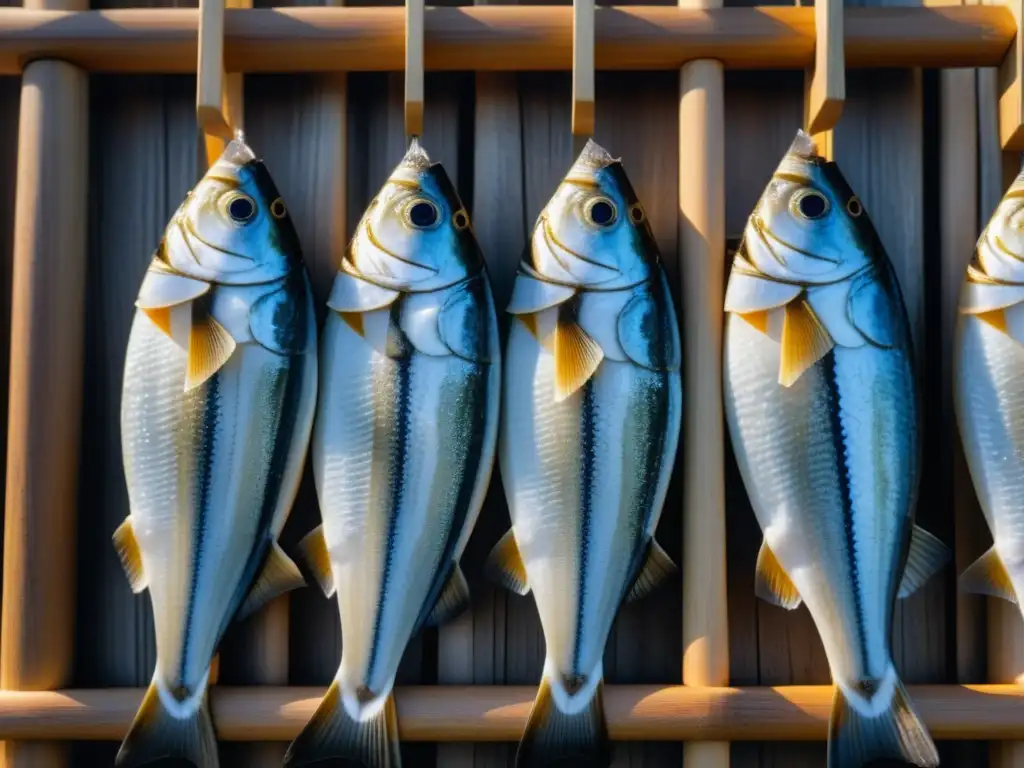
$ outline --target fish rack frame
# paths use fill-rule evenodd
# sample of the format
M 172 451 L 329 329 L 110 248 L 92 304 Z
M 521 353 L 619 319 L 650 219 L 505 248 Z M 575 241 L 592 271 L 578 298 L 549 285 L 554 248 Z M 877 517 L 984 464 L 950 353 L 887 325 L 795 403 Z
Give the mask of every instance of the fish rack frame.
M 197 8 L 90 10 L 79 0 L 28 0 L 25 8 L 0 8 L 0 73 L 23 76 L 16 194 L 8 455 L 2 617 L 0 624 L 0 739 L 6 740 L 7 766 L 62 765 L 47 744 L 66 740 L 120 740 L 144 695 L 142 689 L 67 690 L 73 641 L 68 617 L 73 603 L 70 540 L 53 547 L 53 532 L 73 531 L 79 436 L 82 342 L 72 331 L 83 315 L 86 144 L 80 127 L 87 115 L 86 72 L 197 73 L 197 118 L 208 164 L 241 123 L 240 73 L 405 71 L 405 125 L 408 136 L 422 132 L 425 70 L 500 71 L 573 70 L 572 133 L 583 138 L 594 130 L 595 69 L 680 70 L 680 250 L 688 257 L 688 285 L 684 290 L 687 412 L 683 435 L 701 435 L 702 451 L 684 451 L 683 686 L 611 685 L 604 693 L 610 736 L 617 740 L 683 741 L 688 766 L 725 768 L 730 740 L 824 740 L 833 693 L 830 686 L 728 687 L 723 448 L 720 364 L 724 257 L 723 69 L 805 69 L 805 126 L 831 155 L 831 132 L 843 111 L 846 67 L 998 68 L 1000 143 L 1005 154 L 1003 188 L 1018 171 L 1024 143 L 1024 46 L 1020 45 L 1024 0 L 983 6 L 933 2 L 918 7 L 844 8 L 839 0 L 818 0 L 815 7 L 722 8 L 719 0 L 680 0 L 680 6 L 595 6 L 594 0 L 575 0 L 573 7 L 521 6 L 429 7 L 419 0 L 397 7 L 320 7 L 253 9 L 242 0 L 202 0 Z M 400 735 L 406 741 L 517 741 L 536 691 L 529 686 L 405 686 L 397 689 Z M 932 736 L 941 740 L 1024 740 L 1024 689 L 1012 681 L 1024 668 L 1024 648 L 1007 654 L 994 684 L 908 686 Z M 295 737 L 319 704 L 322 689 L 266 685 L 258 689 L 213 686 L 212 711 L 218 736 L 225 741 L 283 741 Z M 40 383 L 58 379 L 40 409 Z M 1008 642 L 1014 633 L 992 619 L 991 628 Z M 56 230 L 41 225 L 42 215 L 68 224 Z M 44 411 L 60 412 L 64 419 L 46 419 Z

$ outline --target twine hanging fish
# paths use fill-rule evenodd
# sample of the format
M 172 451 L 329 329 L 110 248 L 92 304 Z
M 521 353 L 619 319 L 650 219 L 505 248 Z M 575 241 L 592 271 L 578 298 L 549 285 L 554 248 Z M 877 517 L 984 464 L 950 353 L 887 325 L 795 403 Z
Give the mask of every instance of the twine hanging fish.
M 1024 589 L 1024 462 L 1024 254 L 1024 172 L 1014 180 L 978 241 L 973 259 L 968 266 L 960 298 L 955 347 L 954 404 L 965 455 L 977 497 L 994 540 L 994 545 L 959 577 L 961 590 L 999 597 L 1019 605 Z
M 602 705 L 603 654 L 608 635 L 621 602 L 640 598 L 677 569 L 654 538 L 676 452 L 681 424 L 680 342 L 675 311 L 654 239 L 643 209 L 619 161 L 590 140 L 539 217 L 507 310 L 515 317 L 507 341 L 499 459 L 513 526 L 496 546 L 487 565 L 492 578 L 522 595 L 533 592 L 547 644 L 543 678 L 515 759 L 518 768 L 543 768 L 571 758 L 573 765 L 607 766 L 611 757 Z
M 422 628 L 452 619 L 469 605 L 469 592 L 459 561 L 481 508 L 494 461 L 500 399 L 500 352 L 496 316 L 486 271 L 467 213 L 445 171 L 415 141 L 362 217 L 333 285 L 322 346 L 321 391 L 312 444 L 313 465 L 323 524 L 304 539 L 301 548 L 328 597 L 337 595 L 343 638 L 340 668 L 317 712 L 287 751 L 285 766 L 300 766 L 335 757 L 368 768 L 398 768 L 401 763 L 392 690 L 399 663 L 410 638 Z
M 157 659 L 153 680 L 116 759 L 116 766 L 136 766 L 161 758 L 180 757 L 201 768 L 217 767 L 217 745 L 205 697 L 212 658 L 229 622 L 253 612 L 270 599 L 303 583 L 302 575 L 276 542 L 296 494 L 312 428 L 317 386 L 316 329 L 310 290 L 297 236 L 285 206 L 267 170 L 239 134 L 184 200 L 168 225 L 139 291 L 125 362 L 121 412 L 123 457 L 131 512 L 113 538 L 134 592 L 148 589 L 154 613 Z
M 909 324 L 894 272 L 867 214 L 835 164 L 820 157 L 812 140 L 801 130 L 778 167 L 747 224 L 727 285 L 724 366 L 726 416 L 741 473 L 764 537 L 757 563 L 756 593 L 765 600 L 791 610 L 805 602 L 821 637 L 836 687 L 828 740 L 828 768 L 858 768 L 873 759 L 899 758 L 919 766 L 937 766 L 939 757 L 894 668 L 890 648 L 895 599 L 911 594 L 949 560 L 947 547 L 913 523 L 919 473 L 920 436 Z

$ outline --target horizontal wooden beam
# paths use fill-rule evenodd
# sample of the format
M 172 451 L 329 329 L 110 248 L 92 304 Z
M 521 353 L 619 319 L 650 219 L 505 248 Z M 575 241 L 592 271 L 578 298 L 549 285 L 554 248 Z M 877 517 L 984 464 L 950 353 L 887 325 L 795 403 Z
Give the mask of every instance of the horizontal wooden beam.
M 618 740 L 693 741 L 713 740 L 818 741 L 826 739 L 833 688 L 829 686 L 790 686 L 771 688 L 708 688 L 623 685 L 607 687 L 604 701 L 611 738 Z M 397 699 L 401 737 L 408 741 L 513 741 L 520 738 L 536 689 L 525 686 L 418 686 L 399 689 Z M 121 740 L 130 724 L 144 693 L 140 688 L 46 692 L 0 692 L 0 739 Z M 909 686 L 910 695 L 935 740 L 1003 740 L 1024 738 L 1024 687 L 1009 685 L 944 686 Z M 212 709 L 219 738 L 228 741 L 285 741 L 294 738 L 314 712 L 324 691 L 320 688 L 250 687 L 213 687 Z
M 728 68 L 806 69 L 814 60 L 815 26 L 814 7 L 743 7 L 692 9 L 669 6 L 598 7 L 595 14 L 596 69 L 641 70 L 676 70 L 689 60 L 718 59 Z M 63 59 L 91 71 L 145 73 L 195 73 L 199 11 L 195 8 L 118 9 L 74 12 L 0 8 L 0 74 L 19 73 L 27 61 L 43 58 Z M 245 72 L 401 71 L 405 61 L 405 10 L 401 7 L 298 7 L 225 11 L 225 68 Z M 947 6 L 940 3 L 924 7 L 845 8 L 843 28 L 846 67 L 983 67 L 999 65 L 1016 34 L 1012 12 L 1002 5 Z M 488 6 L 430 7 L 425 12 L 425 65 L 427 70 L 570 70 L 572 62 L 572 8 L 568 6 Z

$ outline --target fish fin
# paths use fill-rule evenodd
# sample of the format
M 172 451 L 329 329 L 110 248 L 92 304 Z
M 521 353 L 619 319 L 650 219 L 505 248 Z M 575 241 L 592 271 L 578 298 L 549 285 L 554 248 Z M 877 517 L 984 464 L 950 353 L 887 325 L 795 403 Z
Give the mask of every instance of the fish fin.
M 147 580 L 143 568 L 140 548 L 135 536 L 130 516 L 129 515 L 115 531 L 113 536 L 114 545 L 132 590 L 136 594 L 143 592 L 147 587 Z
M 275 540 L 269 550 L 262 569 L 247 597 L 237 612 L 235 620 L 239 621 L 254 613 L 278 596 L 307 585 L 297 566 Z
M 923 768 L 933 768 L 939 765 L 939 758 L 935 744 L 915 710 L 901 681 L 896 677 L 891 701 L 886 709 L 878 713 L 870 712 L 866 714 L 850 701 L 838 686 L 835 690 L 829 727 L 827 763 L 830 768 L 859 768 L 879 759 L 899 759 Z M 868 701 L 863 706 L 873 706 Z
M 228 360 L 235 348 L 236 343 L 229 333 L 212 315 L 207 314 L 197 320 L 194 316 L 189 339 L 188 364 L 184 391 L 189 391 L 200 385 L 217 372 Z
M 338 314 L 348 327 L 361 337 L 365 337 L 365 334 L 362 313 L 356 312 L 339 311 Z
M 805 299 L 798 299 L 786 305 L 782 335 L 779 376 L 778 380 L 781 385 L 788 387 L 795 383 L 804 372 L 827 354 L 834 347 L 834 342 Z
M 149 687 L 129 731 L 121 745 L 114 762 L 115 768 L 134 768 L 158 761 L 179 759 L 188 761 L 197 768 L 218 768 L 217 742 L 205 694 L 202 702 L 189 717 L 177 718 L 165 707 L 154 681 Z
M 207 679 L 207 685 L 209 686 L 216 685 L 219 679 L 220 665 L 220 658 L 219 653 L 215 653 L 211 661 Z
M 604 356 L 600 346 L 573 320 L 567 320 L 560 317 L 555 329 L 553 346 L 555 369 L 555 401 L 560 402 L 565 400 L 586 383 L 596 370 Z
M 951 558 L 951 551 L 941 540 L 919 526 L 913 526 L 909 551 L 898 595 L 899 598 L 905 598 L 912 594 L 945 566 Z
M 962 592 L 981 594 L 999 598 L 1018 604 L 1018 599 L 1010 577 L 1001 558 L 993 546 L 962 573 L 959 579 L 959 587 Z
M 536 315 L 531 313 L 516 315 L 530 333 L 535 339 L 540 340 L 538 325 Z
M 554 700 L 549 679 L 545 676 L 541 682 L 516 754 L 515 768 L 546 768 L 565 765 L 584 765 L 590 768 L 607 768 L 611 762 L 611 747 L 603 710 L 603 681 L 599 682 L 588 706 L 575 714 L 566 714 L 559 710 Z
M 764 334 L 768 336 L 769 322 L 769 312 L 766 310 L 736 313 L 736 314 L 750 325 Z
M 470 606 L 470 595 L 468 583 L 460 566 L 455 564 L 434 607 L 426 619 L 424 626 L 438 626 L 458 617 Z
M 641 599 L 652 592 L 657 586 L 675 574 L 678 570 L 677 566 L 653 537 L 649 544 L 645 561 L 637 578 L 624 601 L 629 602 Z
M 172 335 L 171 320 L 171 307 L 148 308 L 140 307 L 139 310 L 143 312 L 164 334 L 170 337 Z
M 1008 327 L 1005 309 L 995 309 L 993 310 L 977 313 L 974 316 L 1002 333 L 1008 333 Z
M 784 570 L 767 543 L 763 541 L 758 555 L 755 574 L 755 595 L 769 603 L 788 610 L 794 610 L 800 606 L 802 599 L 798 591 L 788 575 Z
M 305 563 L 321 588 L 326 598 L 331 598 L 335 593 L 335 586 L 329 553 L 324 536 L 322 523 L 311 531 L 300 541 L 298 548 Z
M 530 590 L 527 580 L 527 573 L 511 528 L 496 544 L 489 555 L 484 568 L 485 577 L 494 583 L 504 587 L 524 597 Z
M 363 768 L 401 768 L 401 758 L 399 746 L 397 713 L 393 695 L 389 694 L 383 709 L 373 718 L 363 721 L 357 721 L 350 717 L 344 707 L 339 682 L 333 681 L 314 715 L 288 748 L 283 763 L 284 768 L 296 768 L 335 758 Z

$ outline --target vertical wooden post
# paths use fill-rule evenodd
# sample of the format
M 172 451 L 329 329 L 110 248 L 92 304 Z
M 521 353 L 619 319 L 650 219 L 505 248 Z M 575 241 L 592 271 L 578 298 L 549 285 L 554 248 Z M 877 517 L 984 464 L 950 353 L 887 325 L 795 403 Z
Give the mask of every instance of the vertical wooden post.
M 724 83 L 721 62 L 700 59 L 683 65 L 680 77 L 679 142 L 679 233 L 684 373 L 683 470 L 683 684 L 697 686 L 721 686 L 729 684 L 726 576 L 726 552 L 721 348 L 723 315 L 725 239 Z M 689 768 L 728 768 L 731 757 L 727 742 L 694 742 L 683 745 L 684 764 Z M 721 0 L 680 0 L 680 6 L 707 8 L 722 6 Z
M 88 79 L 84 72 L 66 62 L 41 60 L 26 65 L 22 82 L 14 227 L 10 378 L 2 617 L 0 621 L 0 688 L 12 690 L 45 690 L 65 687 L 72 682 L 75 601 L 77 484 L 79 467 L 87 229 Z M 3 753 L 6 768 L 58 768 L 69 763 L 66 745 L 49 742 L 5 742 Z M 28 0 L 25 6 L 35 9 L 85 10 L 88 4 L 79 0 Z
M 816 38 L 815 61 L 813 69 L 806 73 L 805 88 L 805 128 L 819 146 L 819 150 L 824 157 L 833 159 L 833 129 L 841 116 L 845 98 L 845 70 L 843 24 L 843 0 L 818 0 L 815 5 Z
M 405 75 L 404 108 L 405 132 L 407 137 L 417 137 L 422 135 L 424 118 L 423 111 L 425 83 L 424 60 L 424 33 L 425 13 L 424 0 L 406 0 L 405 5 L 406 13 L 405 46 Z
M 1024 27 L 1024 0 L 1005 0 L 1016 20 L 1018 32 L 999 69 L 997 76 L 1000 150 L 1001 192 L 1005 192 L 1021 169 L 1021 153 L 1024 149 L 1024 43 L 1020 36 Z M 1018 607 L 1002 600 L 989 599 L 988 671 L 990 680 L 998 682 L 1018 682 L 1024 670 L 1024 624 L 1021 620 Z M 991 768 L 1024 768 L 1024 742 L 992 742 L 990 758 Z
M 593 135 L 595 126 L 595 102 L 596 88 L 595 65 L 595 0 L 573 0 L 573 25 L 572 48 L 573 52 L 571 130 L 574 142 L 574 154 L 579 154 L 588 139 Z

